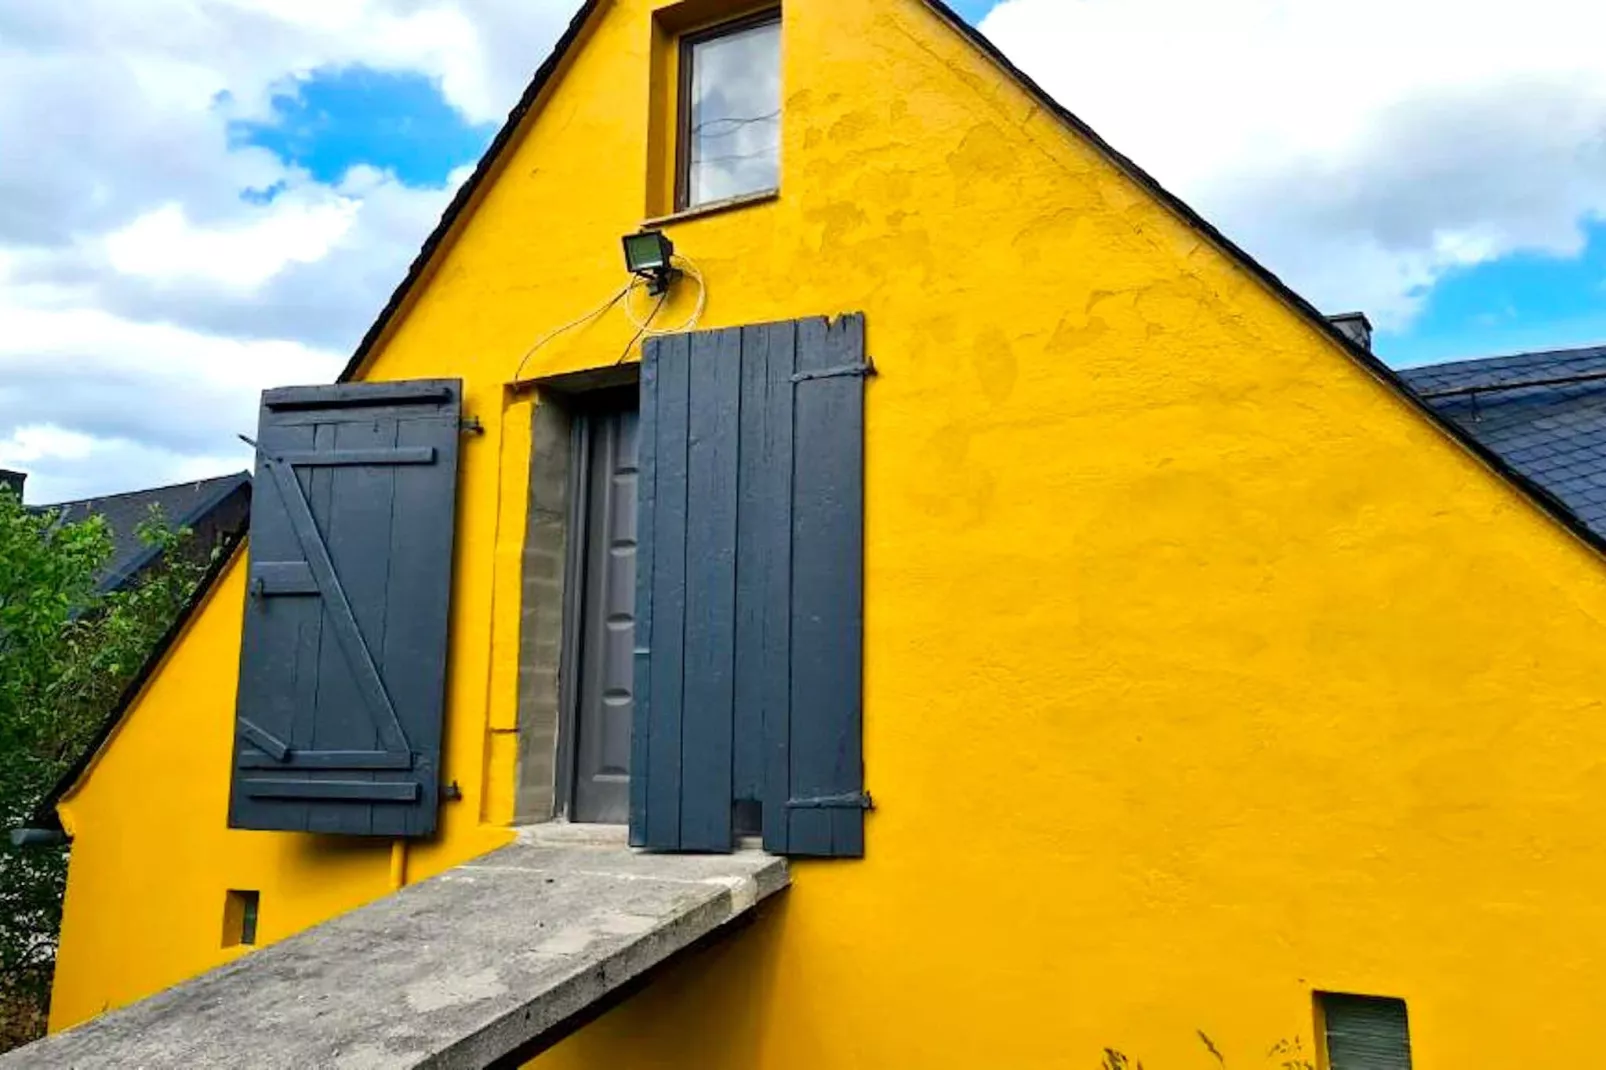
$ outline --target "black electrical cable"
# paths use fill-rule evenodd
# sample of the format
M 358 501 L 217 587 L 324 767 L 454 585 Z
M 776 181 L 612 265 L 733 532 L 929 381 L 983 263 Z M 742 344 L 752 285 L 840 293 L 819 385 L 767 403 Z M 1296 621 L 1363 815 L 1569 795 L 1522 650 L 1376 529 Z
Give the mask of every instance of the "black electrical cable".
M 624 363 L 636 345 L 646 333 L 666 302 L 668 295 L 666 291 L 659 295 L 656 303 L 646 319 L 641 325 L 614 363 L 615 366 Z

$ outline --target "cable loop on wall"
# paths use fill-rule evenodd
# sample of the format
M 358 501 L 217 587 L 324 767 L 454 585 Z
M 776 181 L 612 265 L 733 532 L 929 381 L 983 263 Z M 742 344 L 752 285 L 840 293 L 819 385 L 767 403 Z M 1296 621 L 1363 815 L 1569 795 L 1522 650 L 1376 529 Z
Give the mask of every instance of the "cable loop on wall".
M 695 329 L 706 309 L 707 289 L 705 280 L 700 270 L 692 260 L 679 254 L 674 254 L 670 261 L 686 275 L 697 283 L 698 291 L 697 301 L 691 313 L 683 322 L 672 327 L 658 328 L 651 326 L 651 321 L 658 308 L 645 318 L 640 317 L 631 300 L 632 294 L 639 288 L 644 288 L 648 280 L 637 277 L 626 287 L 625 308 L 626 314 L 644 336 L 653 337 L 682 333 Z
M 646 288 L 648 279 L 636 277 L 598 306 L 585 314 L 546 333 L 529 347 L 519 361 L 513 379 L 514 384 L 521 382 L 524 369 L 535 353 L 561 335 L 594 321 L 622 302 L 628 319 L 638 330 L 627 350 L 643 337 L 656 337 L 687 332 L 696 328 L 706 310 L 707 288 L 705 279 L 695 262 L 676 253 L 671 262 L 696 283 L 698 291 L 695 307 L 683 322 L 667 329 L 655 327 L 651 324 L 665 303 L 662 294 L 648 315 L 642 317 L 632 302 L 634 291 Z

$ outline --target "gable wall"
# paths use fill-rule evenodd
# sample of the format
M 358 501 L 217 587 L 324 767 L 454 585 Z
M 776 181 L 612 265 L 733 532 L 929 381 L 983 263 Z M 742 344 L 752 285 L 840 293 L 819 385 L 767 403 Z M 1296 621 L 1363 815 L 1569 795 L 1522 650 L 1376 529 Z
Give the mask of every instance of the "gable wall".
M 703 327 L 864 310 L 879 377 L 868 387 L 866 745 L 868 785 L 877 800 L 864 863 L 799 864 L 784 906 L 552 1053 L 543 1066 L 1092 1066 L 1104 1046 L 1126 1048 L 1153 1066 L 1200 1065 L 1202 1028 L 1235 1064 L 1253 1065 L 1276 1039 L 1311 1036 L 1311 987 L 1406 996 L 1421 1066 L 1514 1065 L 1532 1049 L 1577 1056 L 1606 949 L 1594 888 L 1606 872 L 1591 820 L 1606 800 L 1599 712 L 1606 582 L 1600 561 L 1040 108 L 915 0 L 795 0 L 787 8 L 784 174 L 780 201 L 669 228 L 711 284 Z M 503 389 L 529 342 L 599 303 L 623 282 L 617 241 L 645 214 L 649 0 L 616 0 L 368 370 L 371 379 L 459 375 L 488 433 L 464 446 L 446 773 L 465 787 L 438 841 L 412 852 L 415 877 L 496 844 L 512 811 L 519 560 L 530 401 Z M 221 829 L 241 590 L 232 575 L 66 812 L 77 836 L 55 1023 L 66 1024 L 219 961 L 210 907 L 235 880 L 261 885 L 268 938 L 385 892 L 389 849 Z M 613 363 L 634 331 L 616 313 L 537 352 L 527 376 Z M 126 800 L 176 763 L 197 787 L 130 808 Z M 663 322 L 688 311 L 684 289 Z

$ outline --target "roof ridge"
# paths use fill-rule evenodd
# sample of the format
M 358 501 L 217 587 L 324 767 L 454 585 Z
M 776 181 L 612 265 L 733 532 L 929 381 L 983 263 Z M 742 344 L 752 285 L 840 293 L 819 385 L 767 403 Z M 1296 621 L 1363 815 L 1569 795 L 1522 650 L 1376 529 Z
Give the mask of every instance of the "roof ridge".
M 42 504 L 30 508 L 45 509 L 60 509 L 89 503 L 110 501 L 152 494 L 188 486 L 198 486 L 226 481 L 237 481 L 250 478 L 250 473 L 247 469 L 232 473 L 189 480 L 184 480 L 153 487 Z
M 1532 350 L 1455 359 L 1412 366 L 1398 369 L 1401 375 L 1407 376 L 1454 371 L 1471 371 L 1497 362 L 1594 356 L 1606 357 L 1606 343 L 1595 345 L 1547 350 Z

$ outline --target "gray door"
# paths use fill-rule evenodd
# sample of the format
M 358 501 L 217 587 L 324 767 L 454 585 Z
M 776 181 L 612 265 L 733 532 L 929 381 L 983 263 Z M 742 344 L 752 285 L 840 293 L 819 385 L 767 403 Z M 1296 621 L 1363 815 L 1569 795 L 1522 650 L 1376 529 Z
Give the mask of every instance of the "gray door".
M 571 818 L 577 822 L 624 823 L 628 820 L 633 691 L 634 619 L 636 592 L 638 413 L 634 409 L 590 416 L 585 473 L 583 576 L 581 588 L 575 787 Z

